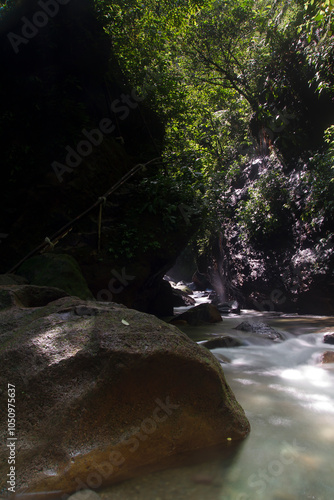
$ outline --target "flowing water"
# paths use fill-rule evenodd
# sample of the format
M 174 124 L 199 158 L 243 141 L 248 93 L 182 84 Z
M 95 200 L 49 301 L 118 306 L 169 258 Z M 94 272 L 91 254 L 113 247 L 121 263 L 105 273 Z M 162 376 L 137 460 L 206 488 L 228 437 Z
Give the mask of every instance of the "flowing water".
M 212 349 L 213 354 L 221 361 L 225 376 L 237 399 L 244 409 L 251 424 L 251 433 L 234 452 L 224 456 L 221 451 L 213 457 L 201 455 L 195 463 L 176 467 L 144 475 L 98 491 L 102 500 L 334 500 L 334 364 L 320 365 L 320 357 L 326 351 L 334 351 L 334 345 L 323 344 L 324 333 L 334 333 L 334 317 L 299 316 L 243 311 L 241 315 L 231 315 L 223 318 L 223 322 L 199 327 L 181 326 L 182 330 L 197 342 L 228 334 L 242 339 L 245 345 L 238 347 Z M 285 341 L 277 342 L 233 329 L 245 320 L 265 322 L 280 332 Z M 178 308 L 179 313 L 188 308 Z M 203 297 L 199 302 L 208 300 Z
M 213 349 L 213 354 L 220 360 L 227 380 L 246 413 L 252 428 L 251 433 L 232 458 L 217 457 L 192 466 L 185 466 L 149 474 L 103 490 L 100 494 L 104 499 L 155 500 L 181 500 L 185 499 L 202 500 L 334 500 L 334 364 L 320 365 L 320 356 L 326 351 L 334 351 L 334 345 L 323 344 L 324 333 L 334 332 L 334 318 L 260 313 L 253 311 L 243 311 L 241 316 L 225 316 L 222 323 L 197 327 L 180 327 L 197 342 L 227 334 L 242 338 L 247 345 L 239 347 Z M 265 322 L 281 332 L 285 340 L 278 343 L 234 330 L 235 326 L 244 320 Z

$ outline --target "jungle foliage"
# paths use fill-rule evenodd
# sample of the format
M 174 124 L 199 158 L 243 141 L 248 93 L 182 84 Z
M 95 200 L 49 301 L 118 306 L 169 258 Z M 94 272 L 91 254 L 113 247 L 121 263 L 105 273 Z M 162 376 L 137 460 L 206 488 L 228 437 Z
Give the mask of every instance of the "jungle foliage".
M 287 220 L 307 221 L 311 226 L 328 228 L 333 215 L 334 107 L 334 71 L 333 0 L 144 0 L 86 0 L 95 10 L 96 21 L 104 30 L 105 37 L 90 35 L 91 45 L 99 48 L 100 61 L 94 61 L 95 50 L 87 46 L 87 65 L 81 59 L 75 68 L 66 68 L 66 47 L 64 47 L 64 71 L 68 73 L 60 88 L 50 64 L 47 74 L 17 73 L 11 80 L 5 79 L 0 83 L 2 95 L 8 95 L 10 105 L 4 108 L 0 120 L 4 142 L 8 142 L 9 126 L 23 105 L 17 97 L 24 94 L 23 87 L 36 97 L 30 101 L 31 112 L 23 120 L 27 120 L 39 113 L 41 123 L 48 123 L 48 127 L 41 127 L 40 137 L 26 136 L 7 150 L 8 178 L 18 169 L 24 170 L 19 158 L 26 154 L 28 169 L 38 160 L 42 163 L 48 155 L 37 144 L 46 132 L 52 134 L 52 124 L 58 121 L 64 124 L 64 137 L 56 137 L 54 142 L 63 148 L 74 135 L 79 121 L 82 128 L 89 119 L 89 113 L 80 101 L 85 91 L 79 83 L 81 73 L 85 73 L 90 85 L 112 84 L 112 75 L 117 70 L 125 82 L 145 98 L 145 106 L 152 108 L 163 124 L 165 131 L 161 167 L 143 178 L 137 190 L 148 200 L 147 209 L 153 212 L 168 207 L 169 194 L 171 204 L 165 214 L 167 227 L 180 223 L 179 204 L 192 206 L 195 215 L 202 209 L 204 229 L 220 227 L 224 219 L 232 216 L 229 196 L 246 166 L 258 157 L 268 157 L 268 168 L 249 190 L 233 216 L 243 229 L 244 238 L 266 241 L 272 234 L 282 232 Z M 65 92 L 72 96 L 66 108 L 66 118 L 54 97 Z M 1 9 L 1 17 L 20 1 L 8 0 Z M 296 194 L 298 190 L 290 177 L 298 178 L 303 191 L 302 200 Z M 45 105 L 45 83 L 52 99 Z M 81 30 L 88 31 L 91 27 L 83 25 Z M 9 88 L 16 88 L 15 97 Z M 45 41 L 52 46 L 52 38 Z M 51 109 L 53 120 L 48 120 Z
M 245 166 L 258 157 L 268 157 L 268 168 L 250 188 L 234 214 L 243 231 L 244 237 L 265 242 L 274 234 L 284 233 L 287 225 L 297 219 L 308 223 L 314 228 L 328 230 L 333 214 L 333 149 L 334 73 L 333 0 L 284 1 L 278 0 L 179 0 L 143 1 L 135 0 L 95 0 L 95 6 L 123 72 L 135 87 L 147 96 L 148 102 L 158 112 L 166 127 L 164 158 L 169 178 L 186 190 L 191 188 L 194 205 L 201 204 L 206 214 L 204 227 L 221 226 L 223 220 L 231 215 L 227 192 L 231 192 Z

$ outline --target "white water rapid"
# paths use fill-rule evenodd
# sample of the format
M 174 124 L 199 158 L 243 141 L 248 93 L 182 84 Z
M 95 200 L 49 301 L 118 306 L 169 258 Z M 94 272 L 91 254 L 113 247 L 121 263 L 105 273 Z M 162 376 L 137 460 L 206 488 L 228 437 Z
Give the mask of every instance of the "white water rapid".
M 241 338 L 248 344 L 238 347 L 212 349 L 212 353 L 220 360 L 227 380 L 251 423 L 251 432 L 233 458 L 217 458 L 205 461 L 200 464 L 161 471 L 114 486 L 101 492 L 102 498 L 113 500 L 328 500 L 334 500 L 334 364 L 321 365 L 320 358 L 325 351 L 334 351 L 334 345 L 323 344 L 324 333 L 334 333 L 334 318 L 263 313 L 252 311 L 243 311 L 241 315 L 223 316 L 223 323 L 197 327 L 181 326 L 182 330 L 198 342 L 226 334 Z M 267 323 L 281 333 L 285 340 L 278 343 L 236 330 L 235 326 L 246 320 L 253 322 L 259 321 Z M 208 301 L 197 297 L 197 303 Z M 178 308 L 176 312 L 183 312 L 186 308 Z

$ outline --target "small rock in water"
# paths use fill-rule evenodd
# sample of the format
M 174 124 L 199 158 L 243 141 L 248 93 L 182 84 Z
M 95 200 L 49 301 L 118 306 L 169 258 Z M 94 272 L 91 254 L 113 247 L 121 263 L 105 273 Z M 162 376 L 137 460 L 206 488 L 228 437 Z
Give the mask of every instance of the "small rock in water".
M 255 325 L 246 321 L 245 321 L 236 326 L 234 329 L 242 331 L 251 332 L 256 332 L 256 330 Z
M 101 497 L 95 492 L 91 490 L 87 489 L 85 489 L 77 492 L 69 497 L 68 500 L 101 500 Z
M 327 351 L 323 353 L 321 357 L 321 363 L 324 364 L 330 363 L 334 363 L 334 351 Z
M 237 301 L 227 302 L 219 302 L 218 297 L 214 296 L 213 298 L 212 296 L 212 304 L 215 305 L 222 314 L 227 314 L 231 313 L 240 314 L 240 307 Z M 209 297 L 210 299 L 211 295 L 211 293 Z
M 221 313 L 227 314 L 230 313 L 231 309 L 230 305 L 227 303 L 221 303 L 217 302 L 219 303 L 215 304 L 218 309 Z
M 277 341 L 284 340 L 280 333 L 265 323 L 260 322 L 252 323 L 245 321 L 238 325 L 234 329 L 246 332 L 254 333 L 270 340 Z
M 214 338 L 200 344 L 201 345 L 209 349 L 219 348 L 220 347 L 224 348 L 229 347 L 238 347 L 244 345 L 244 343 L 238 339 L 230 336 L 221 336 L 223 337 Z
M 323 341 L 324 343 L 334 345 L 334 333 L 332 333 L 324 335 Z
M 200 325 L 204 323 L 214 323 L 222 321 L 221 315 L 216 307 L 211 304 L 204 303 L 194 307 L 183 313 L 178 316 L 170 321 L 173 325 L 174 321 L 182 320 L 186 320 L 189 325 L 195 326 Z

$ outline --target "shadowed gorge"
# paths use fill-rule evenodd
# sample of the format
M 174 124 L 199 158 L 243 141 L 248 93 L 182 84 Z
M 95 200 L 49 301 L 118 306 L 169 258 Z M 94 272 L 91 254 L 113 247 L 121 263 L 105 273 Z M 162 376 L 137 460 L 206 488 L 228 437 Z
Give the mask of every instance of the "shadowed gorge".
M 1 500 L 15 493 L 20 500 L 65 500 L 74 493 L 73 500 L 289 500 L 294 499 L 331 500 L 334 489 L 330 448 L 333 444 L 333 425 L 334 205 L 334 13 L 332 0 L 60 0 L 0 0 L 0 358 L 1 440 L 8 444 L 1 452 Z

